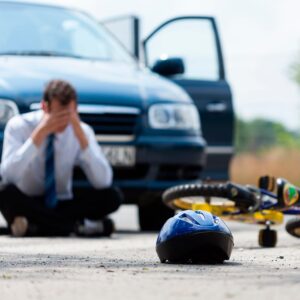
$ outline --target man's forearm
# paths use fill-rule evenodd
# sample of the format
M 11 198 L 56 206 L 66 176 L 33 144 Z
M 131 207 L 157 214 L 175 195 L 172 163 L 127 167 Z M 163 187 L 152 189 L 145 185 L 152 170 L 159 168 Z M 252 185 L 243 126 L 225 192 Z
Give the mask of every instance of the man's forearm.
M 95 188 L 105 188 L 111 186 L 112 183 L 113 173 L 112 169 L 103 153 L 100 150 L 99 146 L 91 143 L 86 150 L 81 152 L 80 157 L 80 162 L 79 164 L 84 171 L 89 181 L 93 186 Z M 97 149 L 93 148 L 97 146 Z
M 45 128 L 38 126 L 34 129 L 34 130 L 31 135 L 31 138 L 34 144 L 38 147 L 40 147 L 43 142 L 47 136 L 48 133 L 46 132 Z
M 84 150 L 87 148 L 89 143 L 87 138 L 80 124 L 80 122 L 74 122 L 73 124 L 73 128 L 75 135 L 77 138 L 79 142 L 81 149 Z

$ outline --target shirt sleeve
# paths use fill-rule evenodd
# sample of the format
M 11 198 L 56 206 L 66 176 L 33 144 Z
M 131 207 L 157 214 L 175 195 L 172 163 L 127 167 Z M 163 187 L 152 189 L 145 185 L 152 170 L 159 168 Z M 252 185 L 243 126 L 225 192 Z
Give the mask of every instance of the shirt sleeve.
M 20 124 L 21 121 L 19 116 L 18 116 L 11 119 L 7 124 L 4 133 L 4 141 L 3 146 L 1 167 L 0 167 L 2 179 L 5 183 L 11 183 L 16 184 L 25 177 L 25 172 L 33 158 L 38 154 L 38 149 L 33 142 L 31 138 L 29 138 L 24 141 L 24 129 Z
M 85 133 L 88 140 L 88 145 L 86 149 L 80 151 L 78 158 L 77 163 L 83 170 L 91 184 L 92 184 L 94 188 L 99 189 L 108 187 L 112 185 L 113 172 L 111 167 L 105 156 L 101 150 L 101 148 L 97 141 L 93 130 L 88 125 L 84 124 L 82 127 Z

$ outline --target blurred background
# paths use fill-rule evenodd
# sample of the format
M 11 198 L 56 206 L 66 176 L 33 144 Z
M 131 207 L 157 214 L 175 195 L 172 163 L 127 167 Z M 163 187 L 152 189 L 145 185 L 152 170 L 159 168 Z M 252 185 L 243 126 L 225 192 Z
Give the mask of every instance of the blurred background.
M 166 19 L 180 15 L 211 15 L 216 17 L 221 37 L 225 59 L 226 72 L 233 91 L 234 103 L 236 114 L 236 132 L 235 136 L 236 154 L 231 164 L 231 179 L 241 183 L 255 183 L 258 176 L 264 174 L 284 177 L 296 184 L 300 185 L 300 39 L 300 22 L 299 18 L 300 2 L 296 0 L 246 0 L 242 1 L 230 0 L 212 0 L 208 1 L 190 0 L 154 0 L 150 1 L 132 0 L 84 0 L 73 0 L 47 1 L 40 0 L 31 2 L 52 3 L 79 8 L 91 14 L 100 21 L 111 17 L 130 14 L 139 16 L 142 21 L 142 29 L 141 36 L 144 37 Z

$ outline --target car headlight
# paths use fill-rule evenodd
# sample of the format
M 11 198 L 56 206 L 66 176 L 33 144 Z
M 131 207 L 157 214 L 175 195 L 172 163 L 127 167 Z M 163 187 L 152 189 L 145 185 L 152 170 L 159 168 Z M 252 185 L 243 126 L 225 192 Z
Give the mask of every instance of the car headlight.
M 10 100 L 0 99 L 0 125 L 5 125 L 8 121 L 9 119 L 18 114 L 19 114 L 19 111 L 17 106 L 14 102 Z
M 197 109 L 194 105 L 190 104 L 155 104 L 150 107 L 149 112 L 149 123 L 152 128 L 159 129 L 187 129 L 200 130 L 200 124 L 199 115 Z

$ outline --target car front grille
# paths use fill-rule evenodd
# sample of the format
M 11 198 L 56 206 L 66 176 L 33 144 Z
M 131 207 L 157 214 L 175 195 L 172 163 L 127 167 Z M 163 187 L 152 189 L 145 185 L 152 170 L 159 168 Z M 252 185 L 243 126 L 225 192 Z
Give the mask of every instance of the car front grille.
M 79 108 L 78 108 L 81 120 L 91 126 L 94 130 L 98 141 L 129 141 L 134 139 L 135 137 L 138 125 L 140 113 L 138 109 L 134 108 L 122 107 L 107 106 L 97 105 L 91 106 L 83 105 L 79 105 Z
M 137 121 L 137 115 L 122 114 L 80 114 L 81 120 L 86 123 L 93 127 L 96 134 L 106 134 L 127 135 L 134 135 L 135 133 Z

